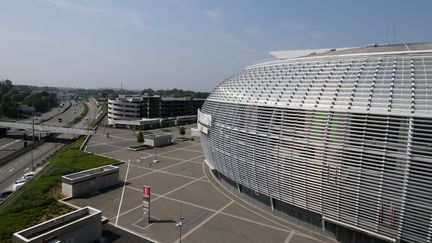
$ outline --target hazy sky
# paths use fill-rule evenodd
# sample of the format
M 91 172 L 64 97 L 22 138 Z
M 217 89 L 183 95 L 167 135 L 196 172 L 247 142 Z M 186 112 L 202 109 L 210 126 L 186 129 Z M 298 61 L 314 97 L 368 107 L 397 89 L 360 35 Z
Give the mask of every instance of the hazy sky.
M 0 79 L 10 79 L 16 84 L 92 88 L 108 87 L 119 88 L 122 80 L 124 88 L 133 89 L 151 88 L 155 89 L 178 88 L 205 91 L 211 91 L 217 84 L 245 66 L 271 58 L 268 51 L 294 49 L 350 47 L 386 42 L 386 29 L 389 29 L 389 40 L 393 42 L 393 28 L 396 27 L 396 42 L 423 42 L 432 41 L 432 1 L 380 0 L 314 0 L 282 1 L 224 0 L 213 1 L 195 0 L 94 0 L 84 1 L 62 0 L 0 0 Z

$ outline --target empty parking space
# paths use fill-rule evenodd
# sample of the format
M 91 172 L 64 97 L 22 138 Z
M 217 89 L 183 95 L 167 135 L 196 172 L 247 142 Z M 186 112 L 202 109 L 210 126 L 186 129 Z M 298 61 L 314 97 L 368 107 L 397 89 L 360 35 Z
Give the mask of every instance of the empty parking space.
M 187 162 L 185 163 L 179 164 L 163 170 L 164 172 L 168 172 L 176 174 L 181 175 L 187 176 L 195 178 L 199 178 L 204 176 L 201 164 L 192 162 Z
M 331 241 L 315 234 L 310 234 L 306 231 L 299 232 L 298 228 L 293 229 L 290 225 L 282 220 L 263 212 L 243 202 L 223 189 L 215 180 L 208 169 L 203 163 L 204 157 L 199 139 L 184 141 L 177 141 L 176 145 L 136 152 L 126 150 L 126 147 L 134 144 L 134 133 L 128 130 L 110 129 L 110 138 L 96 136 L 96 142 L 90 140 L 87 151 L 97 153 L 124 161 L 120 166 L 120 176 L 123 183 L 116 187 L 81 198 L 68 200 L 68 202 L 80 206 L 88 205 L 100 209 L 105 217 L 118 226 L 152 240 L 160 242 L 179 242 L 179 229 L 175 226 L 178 222 L 181 214 L 184 218 L 182 232 L 182 242 L 316 242 Z M 151 223 L 144 216 L 142 192 L 143 185 L 151 185 Z M 158 163 L 154 162 L 156 152 Z

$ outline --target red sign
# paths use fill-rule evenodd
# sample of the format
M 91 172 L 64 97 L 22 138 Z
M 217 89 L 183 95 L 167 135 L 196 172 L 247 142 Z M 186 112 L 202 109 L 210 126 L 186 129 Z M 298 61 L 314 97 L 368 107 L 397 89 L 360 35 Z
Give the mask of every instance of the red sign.
M 143 196 L 148 197 L 150 197 L 151 189 L 150 191 L 150 186 L 146 185 L 144 185 L 143 188 Z

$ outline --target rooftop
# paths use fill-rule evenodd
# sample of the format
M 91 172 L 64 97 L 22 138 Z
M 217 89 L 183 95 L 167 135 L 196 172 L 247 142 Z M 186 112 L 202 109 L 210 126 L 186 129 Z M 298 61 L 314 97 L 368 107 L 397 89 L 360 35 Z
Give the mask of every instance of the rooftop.
M 398 44 L 373 44 L 361 47 L 345 48 L 337 48 L 298 50 L 274 51 L 269 53 L 278 59 L 285 59 L 314 57 L 333 56 L 337 56 L 359 54 L 373 55 L 374 54 L 397 53 L 405 52 L 408 53 L 417 53 L 426 52 L 424 53 L 432 52 L 432 43 L 402 43 Z

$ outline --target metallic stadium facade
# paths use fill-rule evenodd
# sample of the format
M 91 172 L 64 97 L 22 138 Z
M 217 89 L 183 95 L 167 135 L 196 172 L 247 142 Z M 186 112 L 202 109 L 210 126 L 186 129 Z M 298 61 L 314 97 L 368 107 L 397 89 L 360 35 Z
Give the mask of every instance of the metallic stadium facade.
M 432 44 L 402 44 L 398 45 L 380 45 L 342 50 L 331 50 L 321 53 L 314 53 L 302 57 L 281 59 L 249 66 L 219 84 L 207 99 L 198 115 L 198 123 L 207 164 L 239 190 L 253 195 L 271 208 L 304 220 L 326 232 L 332 232 L 337 239 L 347 242 L 387 241 L 392 242 L 431 242 L 432 228 Z

